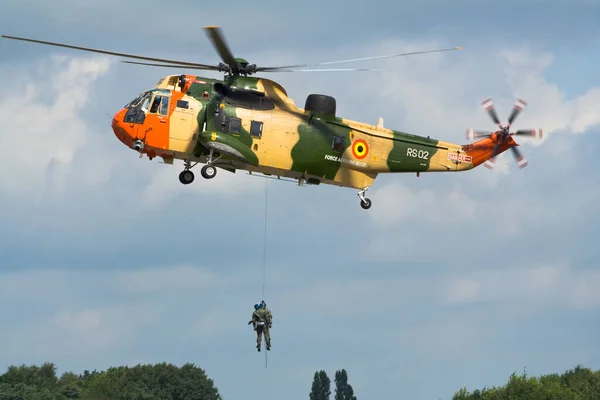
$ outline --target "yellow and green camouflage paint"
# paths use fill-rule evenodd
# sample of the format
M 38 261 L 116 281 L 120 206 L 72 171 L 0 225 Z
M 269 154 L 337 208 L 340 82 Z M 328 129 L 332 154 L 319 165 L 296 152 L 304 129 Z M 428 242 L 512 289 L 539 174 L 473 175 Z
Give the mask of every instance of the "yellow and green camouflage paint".
M 475 166 L 472 157 L 468 156 L 462 146 L 334 116 L 314 115 L 296 106 L 283 87 L 272 80 L 252 77 L 236 77 L 228 84 L 221 80 L 187 76 L 192 81 L 183 98 L 196 106 L 195 122 L 193 126 L 197 133 L 192 136 L 190 125 L 177 125 L 171 121 L 171 147 L 179 137 L 182 143 L 175 150 L 181 151 L 178 157 L 196 158 L 202 162 L 211 147 L 220 157 L 216 166 L 229 165 L 233 168 L 266 173 L 284 177 L 301 178 L 310 183 L 322 183 L 361 189 L 370 186 L 379 173 L 405 173 L 455 171 L 468 170 Z M 192 154 L 184 154 L 194 143 L 193 136 L 198 137 Z M 222 90 L 235 90 L 227 95 L 221 95 Z

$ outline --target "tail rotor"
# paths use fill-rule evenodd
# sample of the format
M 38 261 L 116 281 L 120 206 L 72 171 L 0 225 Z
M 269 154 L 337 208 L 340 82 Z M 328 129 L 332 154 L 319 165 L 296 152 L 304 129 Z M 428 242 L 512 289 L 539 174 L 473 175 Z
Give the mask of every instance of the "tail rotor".
M 484 165 L 490 169 L 494 167 L 496 157 L 499 153 L 502 144 L 508 144 L 519 168 L 524 168 L 528 163 L 517 147 L 519 145 L 513 140 L 512 136 L 530 136 L 540 140 L 543 136 L 543 132 L 541 128 L 533 129 L 522 129 L 515 132 L 510 132 L 511 126 L 527 104 L 524 100 L 518 98 L 508 118 L 508 122 L 506 126 L 501 123 L 498 117 L 493 103 L 491 98 L 487 98 L 481 104 L 492 120 L 498 126 L 499 130 L 493 132 L 485 131 L 479 131 L 469 128 L 466 134 L 467 139 L 472 140 L 478 140 L 484 138 L 491 138 L 494 144 L 493 154 L 490 158 Z

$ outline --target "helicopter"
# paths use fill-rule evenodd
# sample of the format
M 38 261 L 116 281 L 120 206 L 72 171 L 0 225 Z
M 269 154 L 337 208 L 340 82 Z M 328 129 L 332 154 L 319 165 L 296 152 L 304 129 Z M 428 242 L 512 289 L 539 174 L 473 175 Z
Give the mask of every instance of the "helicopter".
M 239 170 L 260 174 L 268 178 L 296 182 L 299 186 L 324 184 L 357 189 L 361 207 L 368 210 L 373 202 L 364 196 L 380 173 L 415 173 L 468 171 L 484 163 L 492 169 L 496 157 L 510 148 L 520 168 L 528 164 L 518 149 L 513 136 L 526 135 L 541 139 L 542 129 L 526 129 L 510 132 L 511 125 L 527 103 L 517 99 L 506 126 L 500 123 L 491 99 L 485 99 L 482 105 L 499 128 L 494 131 L 467 130 L 467 139 L 477 140 L 470 144 L 461 145 L 412 134 L 384 127 L 382 117 L 375 125 L 343 118 L 336 114 L 336 98 L 324 94 L 314 93 L 308 95 L 303 109 L 296 106 L 282 85 L 270 79 L 251 76 L 259 72 L 330 71 L 375 71 L 371 69 L 323 69 L 313 68 L 324 65 L 454 50 L 461 50 L 461 47 L 317 63 L 269 67 L 260 67 L 232 54 L 219 26 L 205 26 L 204 30 L 222 61 L 215 65 L 150 57 L 5 35 L 4 38 L 67 48 L 138 60 L 123 63 L 149 66 L 224 72 L 223 80 L 188 74 L 174 74 L 161 77 L 154 86 L 138 95 L 113 116 L 111 126 L 116 137 L 125 145 L 149 159 L 160 157 L 164 163 L 173 165 L 175 160 L 183 160 L 184 169 L 179 175 L 179 181 L 188 186 L 195 178 L 192 168 L 203 163 L 200 173 L 204 179 L 214 179 L 218 168 L 233 173 Z

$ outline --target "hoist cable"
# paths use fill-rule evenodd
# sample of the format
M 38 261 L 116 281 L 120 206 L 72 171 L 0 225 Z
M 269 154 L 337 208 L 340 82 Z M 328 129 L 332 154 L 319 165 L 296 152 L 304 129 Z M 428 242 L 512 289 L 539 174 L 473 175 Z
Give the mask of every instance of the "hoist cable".
M 268 205 L 267 188 L 268 182 L 265 178 L 265 202 L 264 221 L 264 225 L 263 258 L 263 276 L 262 293 L 262 297 L 264 301 L 265 290 L 266 272 L 266 259 L 267 237 L 267 217 Z
M 264 227 L 263 250 L 263 273 L 262 294 L 262 298 L 264 302 L 265 294 L 266 270 L 266 260 L 267 238 L 267 229 L 268 193 L 267 188 L 268 182 L 265 178 L 265 199 L 264 222 Z M 267 350 L 266 349 L 267 345 L 266 336 L 263 331 L 263 337 L 265 345 L 264 347 L 265 349 L 264 354 L 265 352 L 265 368 L 267 368 L 268 360 Z

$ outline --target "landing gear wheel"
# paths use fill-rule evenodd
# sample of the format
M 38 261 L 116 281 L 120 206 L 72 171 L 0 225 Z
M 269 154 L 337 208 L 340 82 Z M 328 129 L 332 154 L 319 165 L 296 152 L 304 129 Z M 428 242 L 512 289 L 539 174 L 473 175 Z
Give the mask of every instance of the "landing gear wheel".
M 179 179 L 182 184 L 187 185 L 193 182 L 195 177 L 193 172 L 189 170 L 183 170 L 179 175 Z
M 215 167 L 211 165 L 206 165 L 202 167 L 201 172 L 202 176 L 206 179 L 211 179 L 215 177 L 217 173 L 217 171 Z
M 367 198 L 364 196 L 368 188 L 369 187 L 367 187 L 363 189 L 357 194 L 361 201 L 361 207 L 364 209 L 368 209 L 370 208 L 372 204 L 371 200 Z

